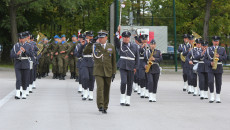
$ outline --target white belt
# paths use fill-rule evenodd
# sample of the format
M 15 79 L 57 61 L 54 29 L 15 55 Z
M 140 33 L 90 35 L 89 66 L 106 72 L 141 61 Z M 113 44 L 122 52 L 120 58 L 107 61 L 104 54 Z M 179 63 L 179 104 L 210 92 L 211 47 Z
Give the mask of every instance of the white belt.
M 83 57 L 94 57 L 91 55 L 83 55 Z
M 204 61 L 200 61 L 197 63 L 204 63 Z
M 135 58 L 128 57 L 122 56 L 119 57 L 122 59 L 131 60 L 135 60 Z
M 193 60 L 193 62 L 200 62 L 197 60 Z
M 139 57 L 139 59 L 144 59 L 144 57 Z
M 222 64 L 222 62 L 218 62 L 217 64 Z
M 21 57 L 16 59 L 23 60 L 28 60 L 30 58 L 28 57 Z

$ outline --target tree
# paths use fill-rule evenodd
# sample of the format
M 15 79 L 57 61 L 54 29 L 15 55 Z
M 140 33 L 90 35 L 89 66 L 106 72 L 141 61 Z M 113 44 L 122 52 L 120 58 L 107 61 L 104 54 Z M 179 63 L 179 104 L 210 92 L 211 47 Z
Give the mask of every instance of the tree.
M 206 10 L 204 20 L 204 26 L 203 33 L 203 37 L 205 41 L 209 38 L 206 37 L 208 37 L 209 25 L 210 15 L 211 5 L 213 0 L 206 0 Z

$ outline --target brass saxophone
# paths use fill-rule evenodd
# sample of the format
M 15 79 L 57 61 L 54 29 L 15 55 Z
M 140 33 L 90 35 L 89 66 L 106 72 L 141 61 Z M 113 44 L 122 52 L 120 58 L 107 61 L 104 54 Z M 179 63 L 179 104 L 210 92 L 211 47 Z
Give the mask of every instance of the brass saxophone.
M 217 68 L 217 64 L 219 60 L 220 59 L 216 57 L 217 51 L 217 47 L 215 47 L 214 55 L 213 59 L 213 63 L 214 63 L 212 67 L 213 70 L 216 70 Z
M 149 59 L 153 56 L 154 52 L 154 49 L 153 49 L 150 57 L 147 62 L 147 66 L 145 72 L 148 73 L 150 69 L 151 65 L 153 65 L 153 62 Z
M 180 55 L 181 61 L 185 62 L 186 58 L 187 57 L 183 56 L 183 52 L 181 52 Z

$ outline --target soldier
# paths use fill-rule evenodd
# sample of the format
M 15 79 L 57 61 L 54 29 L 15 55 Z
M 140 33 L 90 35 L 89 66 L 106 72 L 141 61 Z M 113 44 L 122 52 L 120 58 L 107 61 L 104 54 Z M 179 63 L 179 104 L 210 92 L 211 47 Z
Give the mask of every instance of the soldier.
M 42 48 L 41 55 L 39 59 L 39 71 L 38 69 L 39 74 L 38 78 L 41 79 L 41 77 L 45 77 L 46 76 L 47 68 L 49 54 L 48 47 L 47 43 L 48 45 L 48 40 L 47 38 L 43 38 L 42 41 L 41 45 L 43 46 Z
M 57 57 L 58 51 L 55 55 L 54 50 L 56 50 L 57 49 L 60 37 L 57 35 L 55 35 L 54 38 L 55 41 L 50 45 L 51 50 L 49 51 L 51 51 L 50 55 L 51 53 L 52 68 L 53 75 L 53 79 L 58 79 L 59 75 L 58 68 L 58 55 Z
M 82 85 L 84 89 L 83 92 L 83 96 L 82 100 L 86 100 L 89 96 L 89 101 L 92 101 L 93 99 L 93 92 L 94 88 L 95 78 L 93 75 L 93 67 L 94 63 L 92 53 L 85 51 L 85 47 L 86 47 L 91 44 L 88 43 L 92 40 L 91 39 L 93 35 L 91 30 L 90 33 L 86 33 L 88 36 L 84 42 L 84 38 L 80 39 L 82 40 L 78 50 L 78 57 L 83 57 L 81 63 L 81 67 L 80 65 L 81 71 Z M 83 36 L 82 36 L 80 37 L 85 37 Z
M 197 96 L 198 95 L 197 80 L 197 73 L 193 71 L 193 69 L 194 65 L 198 63 L 197 59 L 196 61 L 194 57 L 194 56 L 197 52 L 197 48 L 200 48 L 201 46 L 202 40 L 200 39 L 196 39 L 196 45 L 198 46 L 191 49 L 186 57 L 186 61 L 189 65 L 188 74 L 188 94 L 194 93 L 193 94 L 193 96 Z M 192 45 L 194 41 L 194 39 L 193 41 L 194 36 L 190 35 L 189 37 L 189 41 Z
M 19 42 L 14 45 L 11 51 L 11 55 L 9 56 L 14 59 L 14 63 L 16 78 L 16 94 L 15 99 L 20 99 L 20 86 L 21 84 L 23 88 L 22 95 L 22 99 L 26 99 L 26 94 L 27 86 L 29 83 L 30 69 L 29 56 L 30 58 L 33 54 L 32 53 L 31 46 L 27 43 L 26 42 L 26 33 L 19 33 Z
M 115 46 L 118 51 L 120 58 L 118 61 L 117 65 L 120 71 L 121 80 L 121 84 L 120 89 L 121 90 L 120 105 L 125 106 L 123 105 L 130 106 L 130 99 L 132 91 L 132 87 L 134 78 L 134 74 L 136 73 L 136 69 L 138 68 L 139 55 L 139 51 L 136 45 L 131 43 L 130 40 L 131 33 L 127 31 L 124 31 L 122 34 L 123 40 L 121 43 L 119 39 L 118 40 L 120 31 L 120 25 L 118 28 L 118 32 L 116 33 L 115 40 Z M 126 90 L 127 88 L 127 92 Z M 126 95 L 125 93 L 126 91 Z
M 159 64 L 163 59 L 162 60 L 162 55 L 160 51 L 156 49 L 156 43 L 154 39 L 150 42 L 150 49 L 146 51 L 145 58 L 145 60 L 147 64 L 145 65 L 145 69 L 147 69 L 149 64 L 148 62 L 152 62 L 152 65 L 150 67 L 149 72 L 147 72 L 148 83 L 149 93 L 150 93 L 149 96 L 149 102 L 156 102 L 156 96 L 158 84 L 158 82 L 160 74 L 160 68 Z
M 78 40 L 77 42 L 77 37 L 78 36 L 74 35 L 72 37 L 72 41 L 73 42 L 69 43 L 70 48 L 69 46 L 69 49 L 67 53 L 69 56 L 69 62 L 71 75 L 70 79 L 74 79 L 75 78 L 76 68 L 76 59 L 74 55 L 74 50 L 76 47 Z
M 216 103 L 221 103 L 220 96 L 222 81 L 223 67 L 222 62 L 224 62 L 227 58 L 226 52 L 224 47 L 219 46 L 220 40 L 219 42 L 220 38 L 219 36 L 213 36 L 212 39 L 213 46 L 208 48 L 206 57 L 208 66 L 208 84 L 210 91 L 210 101 L 208 102 L 213 103 L 216 99 Z M 216 98 L 215 100 L 214 93 L 214 78 L 215 76 L 216 94 Z M 215 66 L 216 64 L 216 68 Z
M 99 43 L 97 43 L 93 44 L 92 40 L 86 48 L 85 47 L 85 52 L 91 53 L 93 49 L 93 55 L 95 63 L 94 65 L 94 69 L 93 73 L 96 79 L 97 87 L 97 106 L 100 112 L 106 114 L 107 112 L 109 101 L 109 96 L 110 90 L 111 80 L 113 81 L 115 77 L 116 69 L 116 54 L 114 46 L 112 44 L 108 43 L 107 42 L 108 37 L 106 36 L 108 35 L 107 31 L 101 30 L 102 31 L 98 32 Z
M 184 34 L 183 36 L 184 40 L 184 43 L 179 45 L 178 51 L 181 55 L 181 66 L 183 70 L 183 76 L 184 84 L 183 91 L 186 91 L 188 86 L 188 82 L 187 81 L 188 79 L 187 72 L 188 74 L 187 70 L 187 66 L 185 64 L 185 58 L 187 54 L 190 47 L 190 45 L 188 41 L 188 36 L 189 36 L 188 34 Z
M 69 46 L 65 39 L 66 39 L 65 36 L 66 35 L 62 35 L 61 41 L 62 39 L 61 43 L 59 43 L 57 47 L 54 51 L 57 55 L 58 52 L 58 66 L 59 76 L 59 80 L 65 80 L 66 72 L 67 72 L 68 58 L 67 52 L 69 48 Z
M 197 43 L 198 50 L 197 48 L 197 53 L 194 54 L 194 59 L 197 60 L 198 60 L 198 66 L 197 70 L 199 79 L 200 97 L 201 100 L 206 99 L 208 99 L 208 72 L 207 74 L 208 67 L 204 60 L 206 52 L 208 46 L 207 42 L 202 42 L 202 46 L 200 49 L 198 44 Z M 202 41 L 202 39 L 198 40 L 201 41 Z
M 140 59 L 139 64 L 140 68 L 139 70 L 140 76 L 138 77 L 140 77 L 141 93 L 141 98 L 149 98 L 149 93 L 147 78 L 147 73 L 146 75 L 145 70 L 146 60 L 144 58 L 144 54 L 150 49 L 148 45 L 147 46 L 148 39 L 148 35 L 146 34 L 142 34 L 140 37 L 143 44 L 141 47 L 140 52 Z

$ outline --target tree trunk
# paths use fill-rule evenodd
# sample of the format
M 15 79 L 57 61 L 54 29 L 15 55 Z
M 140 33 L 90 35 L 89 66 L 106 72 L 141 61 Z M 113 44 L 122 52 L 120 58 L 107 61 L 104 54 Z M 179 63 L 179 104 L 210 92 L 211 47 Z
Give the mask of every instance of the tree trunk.
M 17 24 L 16 17 L 17 13 L 16 15 L 17 8 L 15 6 L 15 0 L 11 0 L 10 3 L 9 9 L 10 15 L 11 30 L 11 38 L 12 44 L 14 44 L 18 41 L 17 38 L 18 40 L 17 35 Z
M 137 25 L 140 25 L 140 0 L 137 0 Z
M 211 6 L 213 0 L 206 0 L 206 11 L 204 21 L 204 25 L 203 36 L 205 41 L 208 40 L 208 36 L 209 26 L 210 12 Z

